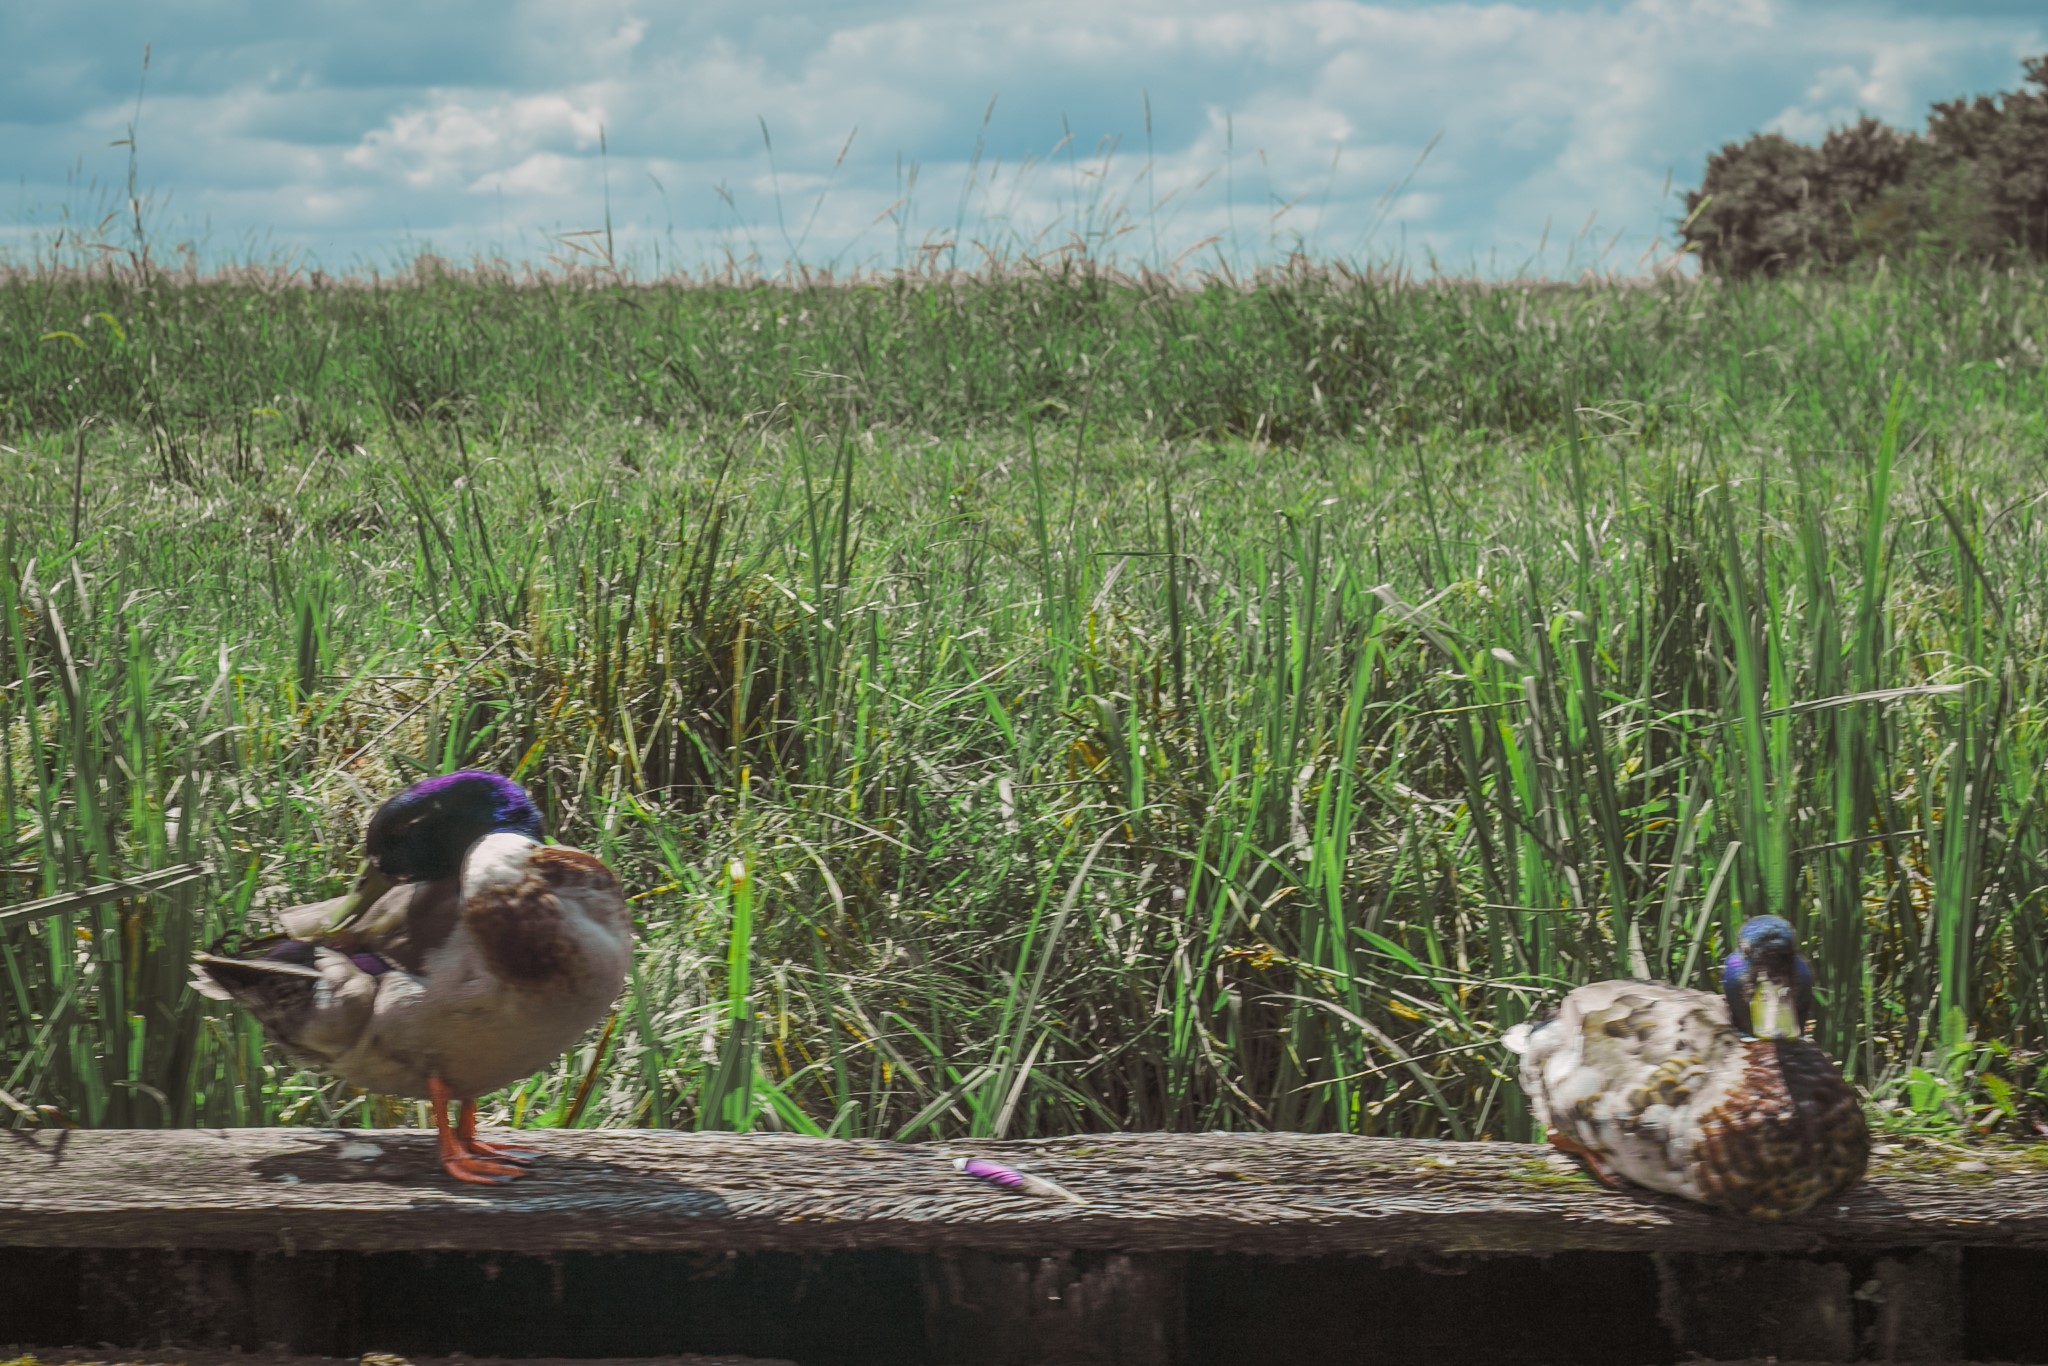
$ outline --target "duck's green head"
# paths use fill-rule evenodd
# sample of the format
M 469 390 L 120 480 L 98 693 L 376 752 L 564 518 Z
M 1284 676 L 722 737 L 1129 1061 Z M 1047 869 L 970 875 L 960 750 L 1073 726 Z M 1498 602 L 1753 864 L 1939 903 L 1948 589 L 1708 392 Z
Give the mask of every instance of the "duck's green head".
M 1723 988 L 1735 1028 L 1746 1036 L 1764 1039 L 1801 1039 L 1813 1012 L 1813 977 L 1809 964 L 1798 952 L 1793 927 L 1781 917 L 1766 915 L 1747 919 L 1738 932 L 1738 947 L 1724 965 Z
M 424 779 L 384 802 L 370 820 L 364 847 L 370 864 L 391 878 L 403 880 L 431 880 L 455 874 L 470 847 L 487 834 L 508 830 L 539 840 L 542 830 L 541 814 L 522 786 L 498 774 L 480 771 L 463 771 Z
M 481 771 L 462 771 L 421 780 L 384 802 L 371 817 L 365 839 L 366 868 L 336 919 L 336 923 L 368 905 L 398 882 L 429 881 L 456 874 L 467 851 L 484 836 L 506 830 L 539 840 L 543 831 L 540 812 L 522 786 L 500 775 Z

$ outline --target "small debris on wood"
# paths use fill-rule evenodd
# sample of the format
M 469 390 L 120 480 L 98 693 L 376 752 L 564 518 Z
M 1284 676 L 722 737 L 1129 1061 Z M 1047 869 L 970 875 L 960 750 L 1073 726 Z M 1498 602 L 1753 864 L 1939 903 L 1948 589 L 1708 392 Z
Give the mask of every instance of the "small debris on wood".
M 970 1176 L 1023 1193 L 1048 1198 L 1060 1199 L 1076 1204 L 1086 1204 L 1085 1200 L 1053 1182 L 986 1159 L 974 1158 L 956 1158 L 954 1164 L 957 1169 Z

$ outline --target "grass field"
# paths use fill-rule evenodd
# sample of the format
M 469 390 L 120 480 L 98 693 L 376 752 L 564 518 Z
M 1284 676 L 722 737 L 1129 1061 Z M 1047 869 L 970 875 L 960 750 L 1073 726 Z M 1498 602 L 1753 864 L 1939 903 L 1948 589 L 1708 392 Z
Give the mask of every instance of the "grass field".
M 1903 1126 L 2027 1128 L 2048 1103 L 2048 733 L 2046 279 L 1977 273 L 1721 287 L 1415 285 L 1306 270 L 1194 290 L 1071 268 L 821 288 L 532 283 L 436 272 L 393 288 L 19 273 L 0 282 L 0 735 L 0 905 L 195 858 L 215 873 L 170 895 L 0 926 L 0 1103 L 25 1124 L 45 1105 L 78 1124 L 393 1123 L 405 1111 L 277 1065 L 249 1023 L 185 992 L 191 948 L 266 908 L 339 890 L 368 805 L 421 771 L 493 765 L 530 784 L 558 837 L 610 859 L 635 897 L 643 950 L 612 1032 L 491 1105 L 512 1122 L 780 1128 L 900 1138 L 1130 1128 L 1306 1128 L 1467 1137 L 1529 1132 L 1496 1036 L 1563 985 L 1634 970 L 1702 984 L 1741 916 L 1780 910 L 1799 922 L 1823 985 L 1822 1042 Z

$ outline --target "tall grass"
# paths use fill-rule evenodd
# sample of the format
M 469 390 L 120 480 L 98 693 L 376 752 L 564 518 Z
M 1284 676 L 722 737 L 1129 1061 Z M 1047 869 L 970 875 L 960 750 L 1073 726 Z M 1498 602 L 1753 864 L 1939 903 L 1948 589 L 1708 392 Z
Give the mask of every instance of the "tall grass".
M 1822 981 L 1821 1041 L 1908 1122 L 2018 1125 L 2048 1105 L 2043 777 L 2048 561 L 2036 471 L 2048 435 L 2041 279 L 1976 273 L 1730 288 L 1420 286 L 1305 271 L 1195 289 L 1071 269 L 850 287 L 524 287 L 455 275 L 388 289 L 20 275 L 0 285 L 4 541 L 0 863 L 8 902 L 198 859 L 210 882 L 33 923 L 0 922 L 0 1100 L 19 1123 L 392 1122 L 403 1110 L 277 1064 L 246 1021 L 184 992 L 191 947 L 276 905 L 337 890 L 369 804 L 419 772 L 482 763 L 528 783 L 558 836 L 611 860 L 635 896 L 642 950 L 611 1030 L 492 1104 L 512 1122 L 748 1127 L 910 1138 L 1137 1127 L 1309 1128 L 1456 1136 L 1527 1134 L 1497 1034 L 1565 985 L 1635 971 L 1702 984 L 1742 916 L 1773 909 L 1798 921 Z

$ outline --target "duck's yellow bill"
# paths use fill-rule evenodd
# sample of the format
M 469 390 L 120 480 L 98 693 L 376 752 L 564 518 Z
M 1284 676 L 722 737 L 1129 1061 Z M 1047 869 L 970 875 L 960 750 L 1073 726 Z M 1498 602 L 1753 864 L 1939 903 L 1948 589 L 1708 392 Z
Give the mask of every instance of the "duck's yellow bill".
M 354 887 L 337 902 L 325 928 L 330 931 L 348 923 L 373 906 L 387 892 L 397 885 L 396 881 L 366 861 Z
M 1759 979 L 1750 997 L 1751 1033 L 1759 1039 L 1796 1039 L 1803 1036 L 1791 988 L 1765 979 Z

